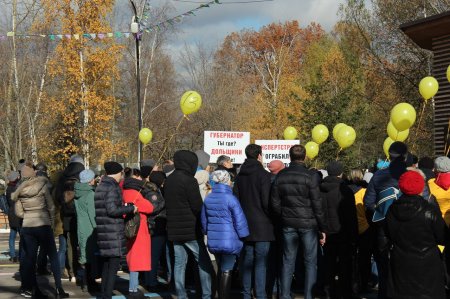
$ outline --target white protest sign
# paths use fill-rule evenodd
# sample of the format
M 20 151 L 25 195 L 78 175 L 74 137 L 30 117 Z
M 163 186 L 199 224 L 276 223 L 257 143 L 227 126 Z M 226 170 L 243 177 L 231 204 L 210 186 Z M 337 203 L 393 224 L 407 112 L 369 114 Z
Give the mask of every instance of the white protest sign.
M 263 164 L 265 168 L 267 168 L 267 164 L 274 160 L 281 160 L 288 168 L 290 161 L 289 150 L 292 146 L 300 144 L 300 140 L 257 140 L 254 142 L 262 147 Z
M 250 133 L 248 132 L 215 131 L 204 131 L 204 151 L 210 155 L 210 163 L 216 163 L 218 157 L 222 155 L 226 155 L 230 157 L 233 163 L 242 164 L 246 158 L 245 153 L 245 148 L 250 142 Z

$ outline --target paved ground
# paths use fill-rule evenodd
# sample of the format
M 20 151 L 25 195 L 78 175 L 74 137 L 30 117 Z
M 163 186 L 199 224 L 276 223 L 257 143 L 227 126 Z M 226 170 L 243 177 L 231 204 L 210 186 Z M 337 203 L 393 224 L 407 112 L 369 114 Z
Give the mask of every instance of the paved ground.
M 8 248 L 8 235 L 9 234 L 0 229 L 0 298 L 5 299 L 22 298 L 18 292 L 20 284 L 17 274 L 18 268 L 18 264 L 9 263 Z M 116 282 L 115 296 L 112 298 L 119 299 L 127 298 L 125 297 L 128 292 L 128 273 L 119 272 Z M 73 282 L 67 280 L 63 280 L 63 286 L 65 291 L 69 293 L 71 298 L 95 298 L 95 294 L 83 293 L 79 287 Z M 55 298 L 54 291 L 54 281 L 52 276 L 38 276 L 38 283 L 43 291 L 52 298 Z M 140 290 L 149 298 L 176 298 L 173 291 L 167 291 L 159 293 L 150 293 L 140 287 Z M 235 288 L 232 293 L 231 298 L 240 298 L 240 296 L 237 288 Z M 376 297 L 374 293 L 373 293 L 362 297 L 362 298 L 375 299 Z M 196 298 L 194 290 L 190 290 L 190 298 Z M 296 294 L 294 298 L 304 298 L 300 294 Z M 18 242 L 16 242 L 16 248 L 18 248 Z M 191 273 L 186 273 L 187 277 Z

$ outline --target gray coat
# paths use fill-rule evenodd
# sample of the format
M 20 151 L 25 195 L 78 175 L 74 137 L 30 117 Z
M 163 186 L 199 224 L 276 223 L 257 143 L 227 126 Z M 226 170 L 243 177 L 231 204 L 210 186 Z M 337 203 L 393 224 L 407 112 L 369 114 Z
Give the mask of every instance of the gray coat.
M 18 187 L 14 193 L 12 193 L 11 198 L 15 203 L 15 212 L 18 217 L 23 218 L 23 222 L 22 227 L 36 227 L 48 225 L 52 227 L 54 222 L 55 208 L 48 186 L 48 179 L 44 177 L 35 177 L 28 180 L 23 181 Z

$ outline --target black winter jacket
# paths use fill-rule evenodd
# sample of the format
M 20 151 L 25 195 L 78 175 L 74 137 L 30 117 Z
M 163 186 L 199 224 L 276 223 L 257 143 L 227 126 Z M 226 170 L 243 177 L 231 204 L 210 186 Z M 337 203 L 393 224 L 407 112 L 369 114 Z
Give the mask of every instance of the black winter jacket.
M 351 188 L 346 185 L 342 179 L 334 176 L 327 176 L 321 183 L 320 188 L 327 225 L 327 230 L 328 234 L 339 234 L 347 240 L 355 243 L 358 235 L 358 226 L 355 202 L 354 194 Z
M 445 299 L 445 273 L 437 244 L 443 245 L 448 233 L 448 229 L 439 211 L 420 196 L 411 196 L 403 195 L 391 205 L 387 213 L 385 227 L 391 246 L 388 287 L 388 297 L 398 299 L 416 298 L 425 299 Z
M 258 161 L 254 159 L 246 159 L 242 165 L 239 173 L 236 177 L 233 191 L 235 195 L 239 200 L 247 220 L 250 234 L 245 240 L 253 242 L 260 241 L 275 241 L 274 228 L 269 208 L 271 181 L 271 174 L 265 170 L 262 164 Z
M 203 203 L 198 186 L 197 181 L 194 176 L 198 165 L 198 159 L 194 152 L 184 150 L 179 150 L 174 155 L 174 162 L 175 170 L 166 180 L 164 184 L 164 191 L 167 219 L 167 225 L 168 239 L 171 241 L 190 241 L 202 238 L 200 219 L 200 215 Z
M 123 203 L 122 192 L 118 184 L 113 177 L 104 176 L 95 191 L 95 202 L 97 233 L 97 243 L 100 251 L 100 255 L 106 257 L 120 257 L 126 255 L 126 240 L 124 230 L 124 215 L 131 214 L 135 211 L 133 206 L 124 206 Z
M 304 163 L 291 162 L 289 167 L 280 171 L 275 179 L 271 192 L 271 205 L 276 216 L 281 218 L 282 226 L 287 227 L 306 229 L 317 229 L 322 232 L 326 232 L 326 222 L 319 190 L 317 174 L 306 168 Z
M 9 208 L 8 219 L 10 228 L 19 229 L 22 225 L 22 219 L 18 217 L 15 213 L 15 202 L 13 202 L 11 198 L 11 194 L 14 193 L 17 188 L 17 182 L 9 182 L 6 191 L 6 197 Z
M 75 182 L 79 180 L 79 173 L 85 169 L 84 164 L 76 162 L 68 164 L 59 179 L 55 187 L 55 200 L 60 204 L 61 208 L 61 219 L 63 222 L 63 227 L 64 231 L 75 231 L 75 233 L 77 229 L 76 222 L 76 213 L 74 201 L 67 203 L 64 200 L 64 191 L 70 190 L 73 191 L 74 189 Z

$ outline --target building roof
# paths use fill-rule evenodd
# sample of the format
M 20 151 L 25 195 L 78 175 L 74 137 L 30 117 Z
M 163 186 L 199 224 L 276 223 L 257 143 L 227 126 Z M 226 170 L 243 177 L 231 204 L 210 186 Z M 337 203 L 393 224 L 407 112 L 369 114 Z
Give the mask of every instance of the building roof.
M 441 37 L 446 35 L 450 35 L 450 11 L 417 20 L 400 25 L 400 29 L 408 36 L 418 45 L 422 48 L 429 50 L 433 49 L 432 48 L 432 42 L 433 38 L 437 37 Z

